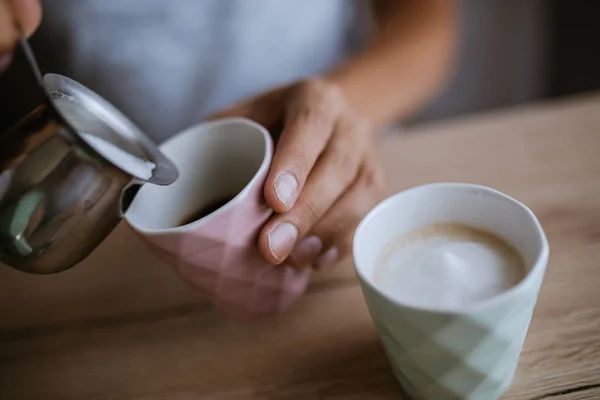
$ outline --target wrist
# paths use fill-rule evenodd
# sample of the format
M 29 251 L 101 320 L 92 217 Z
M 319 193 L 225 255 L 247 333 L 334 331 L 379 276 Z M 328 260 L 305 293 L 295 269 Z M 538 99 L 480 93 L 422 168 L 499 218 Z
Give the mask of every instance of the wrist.
M 380 126 L 391 122 L 395 119 L 403 116 L 403 112 L 398 112 L 398 105 L 401 94 L 394 89 L 397 84 L 397 76 L 395 80 L 382 65 L 371 58 L 360 55 L 358 57 L 332 71 L 327 78 L 340 89 L 349 105 L 359 114 L 375 126 Z
M 384 123 L 374 111 L 375 107 L 369 107 L 370 102 L 368 98 L 371 94 L 368 88 L 361 88 L 360 82 L 354 81 L 351 76 L 347 76 L 334 72 L 321 78 L 330 85 L 336 88 L 340 95 L 343 99 L 347 112 L 353 115 L 357 118 L 373 126 L 377 126 Z

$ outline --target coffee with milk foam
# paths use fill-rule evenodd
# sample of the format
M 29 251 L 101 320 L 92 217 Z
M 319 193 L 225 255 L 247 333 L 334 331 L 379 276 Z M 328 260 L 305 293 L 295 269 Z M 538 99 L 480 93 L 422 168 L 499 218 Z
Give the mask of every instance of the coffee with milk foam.
M 458 223 L 437 223 L 420 227 L 399 236 L 386 246 L 379 255 L 373 273 L 373 283 L 388 296 L 407 305 L 425 308 L 452 310 L 460 310 L 491 298 L 509 289 L 519 283 L 527 273 L 523 258 L 517 249 L 499 237 L 489 232 Z

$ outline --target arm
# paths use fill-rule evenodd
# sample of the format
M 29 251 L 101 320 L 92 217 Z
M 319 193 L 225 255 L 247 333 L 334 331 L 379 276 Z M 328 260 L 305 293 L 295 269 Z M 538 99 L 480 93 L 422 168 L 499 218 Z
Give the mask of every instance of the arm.
M 406 117 L 432 97 L 442 84 L 449 66 L 455 43 L 456 8 L 455 0 L 372 0 L 378 27 L 373 43 L 365 50 L 355 55 L 326 76 L 317 77 L 265 93 L 222 112 L 219 116 L 246 116 L 270 127 L 277 121 L 284 122 L 265 187 L 265 199 L 276 213 L 263 229 L 259 238 L 259 250 L 268 262 L 280 263 L 286 259 L 299 267 L 314 266 L 323 267 L 351 254 L 353 230 L 367 212 L 386 195 L 385 181 L 375 142 L 378 125 Z
M 356 55 L 330 74 L 331 79 L 340 86 L 347 99 L 359 113 L 376 124 L 406 117 L 415 111 L 433 96 L 443 83 L 449 69 L 456 43 L 457 7 L 455 0 L 372 0 L 377 29 L 373 42 L 366 50 Z

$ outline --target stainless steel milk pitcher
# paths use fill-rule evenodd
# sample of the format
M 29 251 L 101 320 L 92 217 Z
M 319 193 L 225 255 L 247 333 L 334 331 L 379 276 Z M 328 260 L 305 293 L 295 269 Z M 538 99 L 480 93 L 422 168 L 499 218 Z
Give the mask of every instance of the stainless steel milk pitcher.
M 0 77 L 0 94 L 4 103 L 9 99 L 9 106 L 0 113 L 0 262 L 23 271 L 40 274 L 52 273 L 64 270 L 80 262 L 96 248 L 118 224 L 139 187 L 145 183 L 168 185 L 177 179 L 178 173 L 175 165 L 161 153 L 155 144 L 115 108 L 99 96 L 71 79 L 56 74 L 48 74 L 41 78 L 26 41 L 22 40 L 15 50 L 13 63 Z M 99 140 L 151 165 L 149 171 L 132 170 L 117 163 L 90 142 L 91 138 Z

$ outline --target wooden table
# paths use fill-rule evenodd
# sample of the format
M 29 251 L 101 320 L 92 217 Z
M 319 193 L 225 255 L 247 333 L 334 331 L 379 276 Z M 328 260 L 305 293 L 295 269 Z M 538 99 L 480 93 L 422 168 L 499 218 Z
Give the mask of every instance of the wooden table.
M 246 326 L 223 319 L 147 251 L 130 232 L 121 226 L 82 266 L 55 276 L 31 276 L 0 267 L 0 399 L 125 399 L 129 400 L 238 399 L 274 400 L 299 399 L 399 399 L 402 395 L 386 363 L 349 262 L 316 276 L 306 296 L 283 317 Z M 393 191 L 433 181 L 463 181 L 490 185 L 521 200 L 533 208 L 547 231 L 552 250 L 552 257 L 514 383 L 504 398 L 537 400 L 600 399 L 600 94 L 426 126 L 385 138 L 382 152 Z

